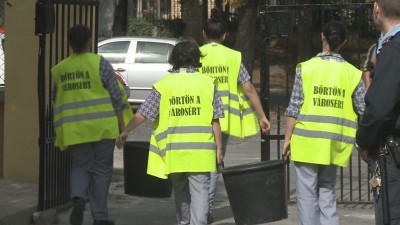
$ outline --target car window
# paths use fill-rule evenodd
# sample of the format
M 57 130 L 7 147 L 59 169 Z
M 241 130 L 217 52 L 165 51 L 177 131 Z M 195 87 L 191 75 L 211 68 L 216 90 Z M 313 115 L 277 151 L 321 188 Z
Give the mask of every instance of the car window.
M 113 42 L 102 45 L 98 47 L 98 53 L 100 54 L 107 60 L 111 63 L 124 63 L 126 58 L 130 43 L 130 41 L 115 41 L 117 42 Z
M 169 54 L 173 47 L 173 45 L 171 44 L 166 43 L 148 42 L 138 42 L 135 57 L 135 62 L 138 63 L 167 63 L 168 61 Z

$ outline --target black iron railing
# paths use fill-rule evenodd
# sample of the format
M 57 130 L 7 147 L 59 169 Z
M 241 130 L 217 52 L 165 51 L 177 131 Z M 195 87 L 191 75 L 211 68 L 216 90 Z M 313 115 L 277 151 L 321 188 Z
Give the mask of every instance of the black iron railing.
M 92 39 L 93 43 L 92 49 L 97 50 L 98 16 L 99 0 L 38 0 L 36 6 L 36 33 L 39 37 L 39 41 L 38 82 L 39 114 L 39 123 L 40 135 L 39 139 L 40 155 L 38 210 L 41 211 L 56 207 L 60 207 L 70 202 L 70 195 L 69 177 L 71 162 L 71 157 L 68 151 L 61 151 L 54 146 L 53 110 L 52 105 L 53 96 L 52 89 L 52 81 L 50 71 L 53 66 L 65 58 L 69 56 L 70 52 L 68 45 L 67 34 L 69 28 L 76 24 L 85 24 L 91 28 L 93 35 Z
M 377 34 L 371 18 L 372 12 L 372 3 L 365 3 L 365 1 L 331 1 L 327 0 L 307 1 L 311 4 L 299 4 L 306 1 L 282 0 L 260 0 L 260 25 L 261 47 L 260 55 L 261 75 L 260 94 L 264 110 L 271 121 L 272 126 L 270 135 L 262 135 L 261 156 L 262 160 L 268 160 L 281 157 L 280 153 L 284 136 L 285 121 L 280 119 L 288 105 L 291 93 L 297 63 L 307 60 L 321 51 L 321 43 L 320 36 L 322 25 L 332 19 L 343 21 L 350 31 L 348 40 L 345 47 L 340 53 L 348 61 L 360 69 L 366 57 L 369 46 L 376 42 Z M 371 197 L 368 183 L 369 177 L 368 166 L 361 161 L 356 151 L 354 151 L 348 167 L 340 169 L 338 173 L 338 183 L 336 192 L 338 203 L 370 203 Z M 294 188 L 294 177 L 288 176 L 288 182 Z M 289 190 L 291 194 L 290 199 L 295 200 L 295 189 Z

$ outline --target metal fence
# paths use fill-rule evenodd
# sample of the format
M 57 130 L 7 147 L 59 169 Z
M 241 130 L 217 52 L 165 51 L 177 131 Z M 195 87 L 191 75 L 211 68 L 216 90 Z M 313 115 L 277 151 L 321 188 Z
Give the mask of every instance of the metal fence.
M 365 59 L 369 46 L 376 42 L 377 33 L 371 21 L 372 9 L 372 4 L 364 1 L 306 1 L 310 4 L 301 4 L 297 1 L 291 0 L 260 0 L 260 13 L 261 25 L 260 29 L 261 43 L 260 53 L 261 75 L 261 96 L 264 109 L 271 121 L 272 126 L 270 135 L 262 135 L 263 142 L 261 148 L 261 160 L 268 160 L 274 157 L 280 157 L 284 136 L 285 121 L 282 120 L 284 111 L 289 102 L 294 79 L 296 63 L 307 60 L 321 51 L 321 43 L 320 36 L 323 24 L 332 19 L 343 21 L 350 31 L 347 43 L 341 54 L 347 61 L 359 68 Z M 338 203 L 370 203 L 371 197 L 368 182 L 369 174 L 367 165 L 359 159 L 358 152 L 354 151 L 348 167 L 339 169 L 337 180 L 336 191 Z M 293 186 L 290 190 L 290 200 L 295 201 L 295 190 Z M 288 184 L 293 183 L 294 176 L 288 176 Z
M 38 204 L 38 210 L 41 211 L 65 205 L 70 202 L 70 189 L 69 180 L 70 168 L 72 161 L 69 151 L 61 151 L 54 146 L 54 141 L 55 137 L 53 124 L 52 91 L 52 80 L 50 74 L 51 68 L 60 61 L 69 56 L 70 52 L 66 35 L 70 27 L 76 24 L 85 24 L 91 28 L 93 44 L 92 48 L 96 53 L 97 45 L 98 21 L 98 14 L 99 0 L 38 0 L 36 4 L 36 27 L 35 32 L 39 37 L 39 44 L 38 81 L 39 113 L 39 123 L 40 135 L 39 139 L 40 155 L 39 183 Z
M 172 0 L 160 1 L 158 6 L 157 1 L 153 0 L 137 0 L 135 7 L 136 11 L 135 18 L 156 19 L 181 19 L 181 14 L 182 6 L 181 1 L 177 0 Z M 238 16 L 236 8 L 231 6 L 228 1 L 227 3 L 222 4 L 223 11 L 225 12 L 227 17 L 229 21 L 233 21 L 237 19 Z M 217 0 L 203 0 L 201 4 L 204 4 L 209 16 L 212 8 L 215 7 Z
M 3 0 L 0 0 L 0 86 L 4 86 L 5 82 L 5 68 L 4 70 L 5 60 L 4 46 L 5 40 L 5 32 L 4 25 L 3 25 L 5 21 L 5 12 L 4 14 L 5 9 L 5 5 L 8 3 Z

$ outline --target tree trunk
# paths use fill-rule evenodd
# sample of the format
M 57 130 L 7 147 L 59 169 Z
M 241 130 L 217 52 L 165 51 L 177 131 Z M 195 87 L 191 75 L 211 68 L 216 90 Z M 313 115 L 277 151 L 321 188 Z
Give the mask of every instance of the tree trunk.
M 301 10 L 300 13 L 300 22 L 298 28 L 298 42 L 299 44 L 297 53 L 298 57 L 297 62 L 304 61 L 310 58 L 312 53 L 312 46 L 313 42 L 312 41 L 313 30 L 312 23 L 313 25 L 312 16 L 312 10 Z M 311 4 L 311 0 L 302 0 L 298 3 L 301 4 Z
M 114 23 L 116 6 L 116 0 L 100 0 L 99 13 L 99 21 L 98 34 L 100 38 L 101 39 L 105 38 L 109 38 L 113 36 L 112 32 Z
M 203 42 L 202 31 L 202 26 L 204 18 L 204 13 L 203 6 L 204 2 L 208 2 L 207 1 L 201 0 L 182 0 L 181 3 L 181 15 L 182 19 L 186 26 L 185 32 L 184 33 L 184 37 L 189 39 L 193 39 L 197 41 L 198 43 L 202 43 Z
M 252 73 L 254 64 L 255 51 L 256 45 L 255 46 L 257 31 L 256 32 L 257 17 L 257 13 L 259 2 L 258 0 L 248 0 L 239 10 L 239 21 L 234 48 L 242 53 L 242 62 L 252 77 Z
M 118 0 L 118 5 L 117 3 L 114 15 L 114 23 L 112 31 L 113 31 L 113 36 L 125 36 L 127 35 L 128 19 L 128 1 L 126 0 Z

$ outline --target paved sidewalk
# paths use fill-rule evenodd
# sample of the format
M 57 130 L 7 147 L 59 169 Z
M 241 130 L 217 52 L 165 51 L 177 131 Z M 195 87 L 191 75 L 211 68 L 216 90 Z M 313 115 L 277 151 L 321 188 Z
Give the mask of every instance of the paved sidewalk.
M 149 198 L 132 196 L 124 194 L 124 189 L 122 180 L 113 183 L 110 192 L 109 204 L 110 210 L 110 215 L 115 221 L 117 225 L 176 225 L 175 212 L 173 198 Z M 373 210 L 370 205 L 365 206 L 355 205 L 339 205 L 338 210 L 341 220 L 341 225 L 375 225 L 374 221 Z M 220 179 L 214 214 L 215 225 L 235 225 L 233 216 L 223 184 L 222 179 Z M 296 206 L 291 203 L 288 207 L 288 218 L 283 220 L 269 223 L 263 223 L 263 225 L 292 225 L 297 224 L 297 219 Z M 59 213 L 60 224 L 64 225 L 68 225 L 68 218 L 71 208 Z M 91 225 L 92 223 L 89 209 L 85 211 L 85 220 L 84 225 Z
M 114 219 L 117 225 L 176 225 L 175 211 L 173 197 L 167 198 L 149 198 L 126 195 L 124 191 L 123 162 L 123 151 L 115 150 L 115 167 L 113 181 L 110 190 L 109 201 L 110 217 Z M 0 225 L 29 225 L 32 217 L 32 213 L 36 211 L 38 184 L 13 181 L 0 179 Z M 260 141 L 259 137 L 253 137 L 245 140 L 231 140 L 228 147 L 228 151 L 225 160 L 225 167 L 260 161 Z M 353 205 L 338 205 L 338 211 L 342 225 L 374 225 L 373 209 L 371 204 L 355 204 Z M 215 225 L 235 225 L 233 216 L 225 189 L 222 176 L 220 175 L 214 213 Z M 283 220 L 263 224 L 280 225 L 290 225 L 297 224 L 297 211 L 295 205 L 289 203 L 288 210 L 288 218 Z M 57 212 L 58 220 L 53 223 L 40 223 L 48 225 L 52 224 L 69 225 L 68 218 L 72 208 L 66 208 Z M 130 136 L 129 141 L 144 140 L 148 140 L 148 134 L 134 131 Z M 84 225 L 92 225 L 89 206 L 87 204 L 87 208 L 85 215 Z M 150 129 L 147 126 L 143 126 L 142 130 Z M 290 185 L 292 192 L 294 187 L 293 182 Z
M 26 225 L 30 224 L 32 214 L 37 210 L 38 189 L 38 185 L 34 183 L 17 181 L 10 180 L 0 179 L 0 225 Z

